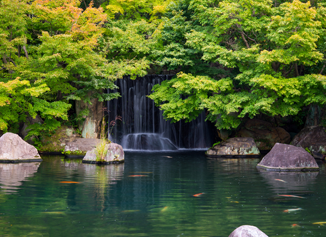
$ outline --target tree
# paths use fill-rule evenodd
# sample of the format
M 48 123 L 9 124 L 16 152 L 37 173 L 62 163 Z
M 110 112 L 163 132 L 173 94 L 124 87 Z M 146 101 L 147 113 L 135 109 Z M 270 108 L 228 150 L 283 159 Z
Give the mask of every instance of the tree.
M 311 7 L 309 2 L 303 3 L 298 0 L 283 3 L 275 7 L 272 1 L 257 0 L 253 1 L 246 0 L 236 1 L 230 0 L 218 1 L 206 1 L 192 0 L 188 6 L 196 13 L 191 17 L 202 25 L 186 35 L 187 40 L 185 44 L 194 49 L 202 51 L 202 60 L 219 64 L 231 69 L 236 69 L 240 72 L 233 78 L 226 75 L 221 79 L 216 80 L 211 77 L 181 73 L 174 79 L 154 88 L 154 92 L 150 97 L 164 110 L 164 114 L 167 118 L 177 121 L 181 119 L 192 120 L 205 108 L 208 112 L 208 119 L 216 123 L 217 129 L 227 129 L 236 128 L 244 117 L 252 118 L 260 113 L 272 116 L 278 115 L 282 116 L 295 115 L 304 107 L 313 103 L 320 104 L 325 104 L 326 77 L 320 73 L 320 67 L 324 54 L 324 47 L 320 47 L 318 39 L 325 37 L 325 32 L 322 28 L 321 16 L 325 14 L 325 8 L 319 5 L 318 9 Z M 211 30 L 207 30 L 208 26 Z

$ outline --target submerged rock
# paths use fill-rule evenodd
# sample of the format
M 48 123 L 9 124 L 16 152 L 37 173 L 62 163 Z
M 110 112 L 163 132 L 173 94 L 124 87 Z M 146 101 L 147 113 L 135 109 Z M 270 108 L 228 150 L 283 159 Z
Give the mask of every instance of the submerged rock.
M 318 159 L 323 159 L 326 154 L 326 136 L 325 127 L 321 126 L 313 126 L 309 127 L 306 127 L 297 134 L 294 138 L 291 143 L 292 145 L 300 147 L 309 149 L 312 153 L 315 158 Z
M 256 167 L 268 170 L 277 171 L 318 171 L 319 169 L 318 165 L 313 157 L 303 148 L 285 144 L 276 143 L 272 149 L 261 161 Z
M 273 147 L 275 143 L 290 143 L 291 139 L 290 135 L 287 131 L 280 127 L 277 127 L 273 126 L 273 124 L 266 121 L 261 120 L 257 119 L 251 119 L 246 122 L 245 125 L 237 134 L 240 137 L 251 137 L 255 140 L 257 147 L 261 150 L 269 150 Z
M 212 157 L 221 157 L 236 156 L 234 157 L 241 156 L 247 157 L 250 156 L 259 156 L 260 152 L 257 147 L 253 138 L 247 137 L 240 137 L 242 138 L 237 137 L 235 138 L 231 138 L 225 141 L 220 143 L 209 149 L 206 153 L 207 156 Z
M 243 225 L 234 230 L 229 236 L 230 237 L 269 237 L 259 229 L 257 227 L 249 225 Z
M 24 141 L 21 137 L 16 134 L 14 134 L 9 132 L 7 133 L 6 133 L 0 137 L 0 162 L 23 162 L 42 161 L 42 160 L 36 148 L 33 146 Z
M 106 148 L 107 152 L 107 153 L 103 160 L 101 160 L 97 159 L 96 152 L 96 148 L 93 149 L 87 152 L 82 162 L 85 163 L 104 164 L 119 163 L 123 163 L 124 161 L 124 152 L 122 146 L 118 144 L 114 143 L 109 143 L 111 144 L 106 144 L 105 150 Z

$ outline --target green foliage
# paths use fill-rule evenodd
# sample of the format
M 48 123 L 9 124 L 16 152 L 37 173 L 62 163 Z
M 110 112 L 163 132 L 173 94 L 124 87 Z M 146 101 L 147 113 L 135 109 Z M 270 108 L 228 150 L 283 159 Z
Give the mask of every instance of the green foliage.
M 64 155 L 72 155 L 81 156 L 85 156 L 86 154 L 86 152 L 84 151 L 78 150 L 74 150 L 76 151 L 62 151 L 61 153 Z
M 315 67 L 323 60 L 325 46 L 321 47 L 317 39 L 325 37 L 325 30 L 320 28 L 325 22 L 319 14 L 325 15 L 325 9 L 322 7 L 318 10 L 310 6 L 310 2 L 304 3 L 297 0 L 286 2 L 276 6 L 270 1 L 256 1 L 243 0 L 239 1 L 225 0 L 218 3 L 214 1 L 203 1 L 194 0 L 189 2 L 189 9 L 193 11 L 192 22 L 200 22 L 197 27 L 192 26 L 191 32 L 185 34 L 186 40 L 185 45 L 202 53 L 201 59 L 209 63 L 217 63 L 231 70 L 240 70 L 235 77 L 230 77 L 225 73 L 218 78 L 213 76 L 201 76 L 199 72 L 191 74 L 179 73 L 178 77 L 155 87 L 154 93 L 150 96 L 163 111 L 166 118 L 175 121 L 182 119 L 189 121 L 195 118 L 204 109 L 208 111 L 207 119 L 215 123 L 218 129 L 227 129 L 236 128 L 244 117 L 252 118 L 261 113 L 271 116 L 279 115 L 284 116 L 295 115 L 299 113 L 303 107 L 313 103 L 320 104 L 325 104 L 326 77 L 319 73 L 321 67 Z
M 210 149 L 213 148 L 221 143 L 221 141 L 217 141 L 219 142 L 214 143 L 211 147 Z
M 309 148 L 307 147 L 304 149 L 309 153 L 311 154 L 311 152 Z
M 97 145 L 95 149 L 96 157 L 96 161 L 99 162 L 104 161 L 105 158 L 108 152 L 107 145 L 107 141 L 105 139 L 101 139 L 101 142 Z
M 108 143 L 112 143 L 111 142 L 110 140 L 107 140 L 105 130 L 105 120 L 103 116 L 101 127 L 101 135 L 100 133 L 101 138 L 101 142 L 98 144 L 97 144 L 95 149 L 96 159 L 97 162 L 103 162 L 108 152 L 107 145 Z
M 115 89 L 114 81 L 116 78 L 111 76 L 110 67 L 107 60 L 94 50 L 98 43 L 97 39 L 105 31 L 102 27 L 106 19 L 106 15 L 101 8 L 93 8 L 92 4 L 83 11 L 79 6 L 79 1 L 73 0 L 64 1 L 38 0 L 32 2 L 16 0 L 12 1 L 2 0 L 0 4 L 0 16 L 2 20 L 0 27 L 0 54 L 2 59 L 0 63 L 0 129 L 4 131 L 12 130 L 18 122 L 24 122 L 27 116 L 34 117 L 39 114 L 44 121 L 44 124 L 35 124 L 29 127 L 30 131 L 27 137 L 37 137 L 52 131 L 61 125 L 59 121 L 68 119 L 68 111 L 72 105 L 66 100 L 82 100 L 90 102 L 90 98 L 96 98 L 100 101 L 109 100 L 120 96 L 116 93 L 107 94 L 102 91 L 107 88 Z

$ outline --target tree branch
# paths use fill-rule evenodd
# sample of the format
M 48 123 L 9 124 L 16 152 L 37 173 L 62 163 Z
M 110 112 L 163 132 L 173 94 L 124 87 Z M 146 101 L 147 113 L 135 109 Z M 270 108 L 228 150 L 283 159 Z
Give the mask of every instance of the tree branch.
M 325 69 L 326 64 L 324 64 L 319 74 L 322 74 L 324 69 Z
M 28 59 L 29 58 L 27 50 L 25 45 L 21 48 L 23 49 L 25 53 L 25 57 Z
M 250 48 L 250 44 L 249 46 L 248 42 L 245 37 L 245 34 L 242 30 L 240 25 L 236 24 L 236 25 L 240 31 L 241 36 L 246 45 L 247 48 Z

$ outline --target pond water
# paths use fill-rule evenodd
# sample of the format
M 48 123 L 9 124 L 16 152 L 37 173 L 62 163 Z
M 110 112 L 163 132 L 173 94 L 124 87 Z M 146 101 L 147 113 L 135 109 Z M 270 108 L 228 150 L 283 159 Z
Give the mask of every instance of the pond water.
M 325 164 L 319 164 L 321 168 L 320 173 L 272 173 L 260 172 L 255 168 L 260 159 L 207 159 L 202 152 L 192 151 L 190 152 L 153 153 L 126 153 L 125 164 L 119 165 L 99 166 L 88 164 L 82 164 L 80 160 L 66 160 L 59 156 L 43 157 L 43 163 L 15 164 L 0 164 L 0 236 L 180 236 L 228 236 L 237 227 L 245 224 L 257 226 L 269 236 L 326 236 L 326 225 L 312 224 L 326 221 L 326 173 Z M 295 195 L 300 197 L 278 196 L 280 195 Z

